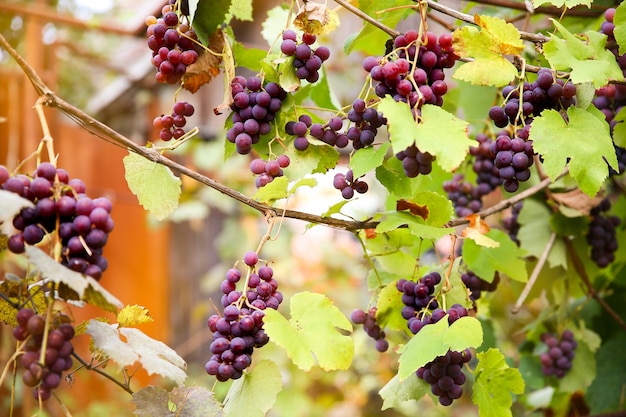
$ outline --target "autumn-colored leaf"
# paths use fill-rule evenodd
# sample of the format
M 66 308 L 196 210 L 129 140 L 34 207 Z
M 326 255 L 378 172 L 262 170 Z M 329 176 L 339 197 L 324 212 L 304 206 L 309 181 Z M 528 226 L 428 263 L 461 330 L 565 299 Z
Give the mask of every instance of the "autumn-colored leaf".
M 209 42 L 209 47 L 212 51 L 206 51 L 200 55 L 197 61 L 193 64 L 187 67 L 186 71 L 183 77 L 183 87 L 192 93 L 197 92 L 201 86 L 208 83 L 220 73 L 220 65 L 222 62 L 222 52 L 225 43 L 222 31 L 218 30 L 211 35 Z
M 376 230 L 374 229 L 366 229 L 364 230 L 366 239 L 372 239 L 376 237 L 377 235 Z
M 499 242 L 498 242 L 485 235 L 490 231 L 489 225 L 481 219 L 479 214 L 474 213 L 466 217 L 469 222 L 469 226 L 462 231 L 461 236 L 472 240 L 481 246 L 494 248 L 500 246 Z
M 305 1 L 304 7 L 301 8 L 299 13 L 294 20 L 294 25 L 298 28 L 307 33 L 318 35 L 324 35 L 332 32 L 340 25 L 338 14 L 326 6 L 327 5 L 309 1 Z
M 429 213 L 428 207 L 425 205 L 420 205 L 416 203 L 407 200 L 401 199 L 396 202 L 396 210 L 398 211 L 409 210 L 410 213 L 416 216 L 422 217 L 425 220 L 427 220 Z
M 577 188 L 571 191 L 560 193 L 552 193 L 551 196 L 557 203 L 576 210 L 582 214 L 589 215 L 591 209 L 599 204 L 605 196 L 602 192 L 598 193 L 595 197 L 591 198 L 581 190 Z

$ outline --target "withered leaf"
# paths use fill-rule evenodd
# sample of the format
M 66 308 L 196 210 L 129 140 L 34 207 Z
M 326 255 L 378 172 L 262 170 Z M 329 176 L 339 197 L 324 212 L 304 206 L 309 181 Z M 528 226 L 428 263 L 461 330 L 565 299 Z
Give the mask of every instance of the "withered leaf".
M 339 25 L 339 18 L 337 13 L 327 7 L 326 5 L 310 1 L 305 1 L 304 7 L 301 8 L 299 13 L 294 20 L 294 25 L 306 33 L 321 35 L 327 34 L 335 30 Z
M 204 51 L 195 63 L 187 67 L 186 71 L 183 77 L 183 87 L 192 93 L 197 92 L 201 86 L 208 83 L 220 73 L 220 65 L 222 62 L 222 53 L 224 46 L 224 38 L 221 30 L 216 30 L 211 36 L 209 40 L 209 47 L 211 51 Z
M 399 211 L 409 210 L 410 213 L 416 216 L 422 217 L 425 220 L 427 220 L 429 215 L 429 210 L 427 205 L 420 205 L 416 203 L 407 200 L 401 199 L 396 202 L 396 210 Z

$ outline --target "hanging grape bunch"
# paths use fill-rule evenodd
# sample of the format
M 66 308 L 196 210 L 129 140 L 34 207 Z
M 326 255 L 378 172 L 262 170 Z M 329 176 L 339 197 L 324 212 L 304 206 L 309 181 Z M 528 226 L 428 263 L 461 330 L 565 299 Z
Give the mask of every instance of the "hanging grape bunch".
M 56 231 L 62 245 L 60 262 L 73 270 L 99 279 L 108 266 L 108 262 L 102 254 L 109 234 L 113 229 L 114 224 L 110 214 L 112 207 L 111 201 L 104 197 L 92 199 L 85 194 L 87 188 L 81 179 L 70 179 L 68 173 L 47 162 L 43 162 L 37 168 L 32 178 L 22 174 L 10 177 L 6 167 L 0 166 L 0 186 L 5 190 L 18 194 L 34 203 L 35 207 L 24 207 L 13 219 L 13 225 L 18 232 L 9 237 L 8 248 L 14 253 L 24 253 L 26 244 L 33 245 L 37 244 Z
M 571 331 L 567 330 L 561 334 L 560 338 L 551 333 L 544 333 L 541 337 L 542 342 L 547 346 L 548 350 L 540 355 L 540 359 L 542 366 L 542 373 L 547 376 L 553 375 L 558 378 L 562 378 L 569 372 L 572 367 L 572 362 L 575 356 L 575 352 L 577 344 Z
M 263 328 L 263 320 L 265 308 L 277 309 L 283 300 L 282 294 L 277 290 L 278 286 L 277 282 L 273 277 L 273 269 L 266 265 L 257 268 L 258 256 L 256 252 L 250 251 L 244 255 L 243 260 L 247 266 L 246 271 L 245 281 L 241 291 L 237 291 L 237 285 L 243 276 L 238 268 L 230 268 L 226 273 L 226 278 L 221 282 L 220 289 L 223 294 L 221 303 L 224 308 L 222 316 L 215 314 L 210 316 L 208 320 L 208 327 L 214 333 L 210 347 L 212 355 L 204 367 L 207 373 L 216 377 L 218 381 L 226 381 L 230 379 L 237 379 L 241 377 L 244 369 L 250 366 L 253 350 L 263 346 L 268 343 L 269 339 Z
M 178 84 L 185 73 L 188 66 L 196 62 L 198 58 L 198 53 L 195 49 L 197 40 L 197 36 L 187 23 L 181 22 L 178 15 L 171 9 L 171 5 L 165 5 L 162 11 L 163 15 L 160 19 L 150 15 L 146 20 L 148 26 L 147 33 L 148 37 L 147 42 L 148 46 L 152 52 L 152 65 L 156 67 L 156 80 L 160 83 Z
M 237 152 L 242 155 L 249 154 L 252 149 L 252 145 L 257 143 L 262 135 L 268 134 L 271 130 L 271 123 L 275 117 L 276 113 L 280 111 L 283 101 L 287 96 L 286 92 L 276 83 L 270 82 L 264 85 L 260 77 L 254 76 L 247 78 L 237 75 L 231 82 L 231 96 L 233 101 L 230 107 L 233 112 L 232 117 L 232 126 L 225 135 L 228 141 L 235 144 Z
M 33 387 L 33 398 L 44 401 L 50 398 L 52 390 L 58 387 L 62 380 L 62 373 L 70 369 L 73 363 L 71 356 L 73 349 L 71 341 L 75 333 L 74 328 L 69 322 L 69 317 L 60 315 L 52 319 L 45 344 L 46 349 L 42 353 L 46 321 L 44 317 L 27 308 L 22 308 L 17 313 L 16 318 L 18 325 L 14 330 L 13 335 L 18 342 L 23 342 L 24 353 L 20 357 L 18 362 L 24 370 L 22 377 L 23 383 L 29 387 Z
M 177 139 L 181 138 L 185 132 L 183 129 L 187 122 L 186 118 L 192 116 L 195 110 L 192 104 L 184 101 L 174 103 L 171 114 L 158 116 L 153 121 L 153 126 L 160 130 L 159 135 L 160 139 L 164 141 L 170 141 L 172 138 Z
M 362 325 L 365 331 L 375 342 L 376 350 L 382 353 L 388 350 L 389 344 L 385 337 L 385 333 L 381 328 L 376 321 L 377 307 L 372 307 L 366 312 L 357 308 L 352 312 L 350 317 L 352 322 L 357 325 Z
M 363 194 L 367 192 L 369 187 L 367 183 L 359 178 L 355 179 L 352 170 L 348 170 L 345 174 L 341 173 L 335 174 L 333 181 L 333 186 L 340 191 L 344 199 L 349 200 L 354 196 L 355 191 L 360 194 Z
M 285 30 L 282 35 L 282 42 L 280 46 L 281 52 L 287 56 L 294 58 L 292 64 L 294 68 L 297 78 L 313 83 L 319 80 L 319 71 L 324 63 L 330 56 L 330 50 L 324 46 L 320 46 L 315 49 L 311 48 L 317 39 L 316 35 L 308 33 L 303 33 L 301 41 L 298 41 L 296 32 L 292 30 Z
M 605 214 L 611 209 L 611 201 L 605 198 L 600 204 L 592 209 L 590 213 L 592 217 L 586 237 L 586 239 L 591 248 L 591 258 L 599 268 L 604 268 L 615 260 L 614 253 L 618 250 L 617 229 L 621 222 L 618 216 Z

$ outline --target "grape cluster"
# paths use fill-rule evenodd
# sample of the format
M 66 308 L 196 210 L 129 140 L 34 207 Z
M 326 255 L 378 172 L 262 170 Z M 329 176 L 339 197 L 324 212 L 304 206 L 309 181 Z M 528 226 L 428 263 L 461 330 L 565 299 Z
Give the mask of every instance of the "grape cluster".
M 531 175 L 529 167 L 533 165 L 533 157 L 534 153 L 531 141 L 523 139 L 518 130 L 518 135 L 512 138 L 506 133 L 501 133 L 490 146 L 490 151 L 495 155 L 494 162 L 495 167 L 499 169 L 498 173 L 503 182 L 504 189 L 508 192 L 514 192 L 518 190 L 519 186 L 519 182 L 527 181 Z
M 24 352 L 21 356 L 19 362 L 24 370 L 22 377 L 24 385 L 34 387 L 33 394 L 35 399 L 44 401 L 50 398 L 52 390 L 58 387 L 62 379 L 62 373 L 70 369 L 73 363 L 71 356 L 73 349 L 71 341 L 75 334 L 73 326 L 67 322 L 67 317 L 62 315 L 51 321 L 45 344 L 45 352 L 43 352 L 43 362 L 41 362 L 45 328 L 45 318 L 30 309 L 22 308 L 18 312 L 16 317 L 18 324 L 13 333 L 15 339 L 23 343 Z
M 586 237 L 588 243 L 591 247 L 591 258 L 600 268 L 604 268 L 614 261 L 614 253 L 618 247 L 616 235 L 616 228 L 620 225 L 621 221 L 618 216 L 610 216 L 604 214 L 611 209 L 611 201 L 605 198 L 600 204 L 592 209 L 590 213 L 592 217 Z
M 499 175 L 499 170 L 494 164 L 495 155 L 491 151 L 491 145 L 494 141 L 487 135 L 481 133 L 476 135 L 478 146 L 474 147 L 470 147 L 470 154 L 475 158 L 472 167 L 473 171 L 477 174 L 476 185 L 478 189 L 478 193 L 482 196 L 486 195 L 500 186 L 503 182 Z
M 414 29 L 395 37 L 393 44 L 394 50 L 384 58 L 370 56 L 365 58 L 363 65 L 364 70 L 370 73 L 372 80 L 376 81 L 375 90 L 376 95 L 382 98 L 389 94 L 396 101 L 408 102 L 411 108 L 418 109 L 424 104 L 432 104 L 440 106 L 443 104 L 443 96 L 447 91 L 444 69 L 452 67 L 458 58 L 452 47 L 452 37 L 450 33 L 442 34 L 439 38 L 433 33 L 427 31 L 418 46 L 418 33 Z
M 283 40 L 280 47 L 282 53 L 288 56 L 294 56 L 293 64 L 296 76 L 300 79 L 313 83 L 319 80 L 319 72 L 324 61 L 328 59 L 330 55 L 330 50 L 324 46 L 320 46 L 316 49 L 310 48 L 316 41 L 316 35 L 308 33 L 303 33 L 301 42 L 298 42 L 296 33 L 292 30 L 285 30 L 282 35 Z
M 407 321 L 407 326 L 414 335 L 426 324 L 430 323 L 430 319 L 435 315 L 433 311 L 433 316 L 427 316 L 423 313 L 421 319 L 418 314 L 425 309 L 435 310 L 438 309 L 438 303 L 434 296 L 435 286 L 441 282 L 441 277 L 439 273 L 435 272 L 431 272 L 423 277 L 417 282 L 403 279 L 398 280 L 396 284 L 397 291 L 402 292 L 402 301 L 404 305 L 401 313 L 403 318 Z
M 510 238 L 514 242 L 519 246 L 520 242 L 517 236 L 521 225 L 519 224 L 518 219 L 519 214 L 523 206 L 523 202 L 520 201 L 511 207 L 511 215 L 503 219 L 503 225 L 504 229 L 508 232 Z
M 167 142 L 173 138 L 178 139 L 183 136 L 185 132 L 182 128 L 186 125 L 186 118 L 192 116 L 195 110 L 192 104 L 184 101 L 174 103 L 171 115 L 163 115 L 156 117 L 153 121 L 153 125 L 155 128 L 160 130 L 159 135 L 160 139 Z
M 570 81 L 565 82 L 561 79 L 555 79 L 553 72 L 547 68 L 543 68 L 538 71 L 536 80 L 531 83 L 527 82 L 523 83 L 521 101 L 519 89 L 515 86 L 507 86 L 503 88 L 502 95 L 505 100 L 504 106 L 493 106 L 489 111 L 489 116 L 496 126 L 502 128 L 506 127 L 509 123 L 514 124 L 520 119 L 529 122 L 543 111 L 547 109 L 555 109 L 559 110 L 566 109 L 575 103 L 576 86 Z
M 463 282 L 470 292 L 470 299 L 473 303 L 481 297 L 481 292 L 492 292 L 496 290 L 500 280 L 499 274 L 496 274 L 495 277 L 491 283 L 484 280 L 479 277 L 473 272 L 468 270 L 461 275 L 462 282 Z
M 345 174 L 341 173 L 335 174 L 333 181 L 333 185 L 336 189 L 340 190 L 343 198 L 347 200 L 353 198 L 355 191 L 360 194 L 366 193 L 369 187 L 367 183 L 359 178 L 355 179 L 352 170 L 348 170 Z
M 266 161 L 260 158 L 253 159 L 250 164 L 250 169 L 253 174 L 258 175 L 256 179 L 256 187 L 259 188 L 263 187 L 273 181 L 277 177 L 284 176 L 283 169 L 289 166 L 290 162 L 290 158 L 286 155 L 281 155 L 274 160 L 270 160 Z
M 368 107 L 366 102 L 362 99 L 356 98 L 352 104 L 352 108 L 348 111 L 347 118 L 352 124 L 348 129 L 346 133 L 347 138 L 352 142 L 352 146 L 356 150 L 368 147 L 373 144 L 379 128 L 386 125 L 387 121 L 385 117 L 373 107 Z
M 263 86 L 262 80 L 256 76 L 246 78 L 242 76 L 236 76 L 231 82 L 231 94 L 233 101 L 231 105 L 233 126 L 226 133 L 227 140 L 236 145 L 236 149 L 239 154 L 249 154 L 253 144 L 258 143 L 260 136 L 271 132 L 271 124 L 287 95 L 285 91 L 276 83 L 270 82 Z
M 8 246 L 13 253 L 24 253 L 26 244 L 34 245 L 42 241 L 46 235 L 56 230 L 62 243 L 61 263 L 76 271 L 99 279 L 108 266 L 106 258 L 102 255 L 103 249 L 114 226 L 110 213 L 112 208 L 112 202 L 104 197 L 92 199 L 85 194 L 87 188 L 81 179 L 71 179 L 65 170 L 57 168 L 49 162 L 43 162 L 37 168 L 32 178 L 25 175 L 9 176 L 5 167 L 0 166 L 0 185 L 4 190 L 13 192 L 33 202 L 36 207 L 24 207 L 13 219 L 13 225 L 18 232 L 9 237 Z
M 479 212 L 482 207 L 480 188 L 473 185 L 473 184 L 466 180 L 463 174 L 455 174 L 452 179 L 444 182 L 443 184 L 443 188 L 446 192 L 449 200 L 452 202 L 455 209 L 455 213 L 457 217 L 463 218 L 475 213 Z
M 157 68 L 156 77 L 157 82 L 175 84 L 179 82 L 186 71 L 186 67 L 196 62 L 198 58 L 198 52 L 194 49 L 198 38 L 188 24 L 181 22 L 177 14 L 171 10 L 171 5 L 165 5 L 162 11 L 163 15 L 160 19 L 150 15 L 146 20 L 148 26 L 147 33 L 148 37 L 147 42 L 148 46 L 152 51 L 152 64 Z
M 416 372 L 417 376 L 431 385 L 431 392 L 438 397 L 439 403 L 444 406 L 450 406 L 455 399 L 461 398 L 463 391 L 462 386 L 466 380 L 465 374 L 462 371 L 463 364 L 469 362 L 472 356 L 471 351 L 466 349 L 462 352 L 453 351 L 449 351 L 444 355 L 438 357 L 432 361 L 421 367 Z
M 399 152 L 395 155 L 397 159 L 401 161 L 404 172 L 407 177 L 412 178 L 416 177 L 421 174 L 424 175 L 429 174 L 432 170 L 432 163 L 435 159 L 435 157 L 427 152 L 422 152 L 414 144 Z
M 567 330 L 561 334 L 560 340 L 555 334 L 547 333 L 542 334 L 541 339 L 548 349 L 548 351 L 541 354 L 540 359 L 542 366 L 542 373 L 547 376 L 552 375 L 562 379 L 572 367 L 572 362 L 575 356 L 575 352 L 577 344 L 571 331 Z
M 263 328 L 264 309 L 268 308 L 277 309 L 283 300 L 283 296 L 277 289 L 278 285 L 273 276 L 273 269 L 265 264 L 257 269 L 258 257 L 257 252 L 249 251 L 244 255 L 243 260 L 247 267 L 247 275 L 243 291 L 237 291 L 237 283 L 243 278 L 240 270 L 236 268 L 230 268 L 220 286 L 223 295 L 221 301 L 224 308 L 222 317 L 216 314 L 210 316 L 208 320 L 208 327 L 213 333 L 210 349 L 212 356 L 206 364 L 205 369 L 209 375 L 214 375 L 220 382 L 240 378 L 244 369 L 250 366 L 253 350 L 268 343 L 269 339 Z
M 377 323 L 376 320 L 377 307 L 372 307 L 366 312 L 360 309 L 355 309 L 351 314 L 351 320 L 354 324 L 363 325 L 364 329 L 368 335 L 370 337 L 375 340 L 375 344 L 376 350 L 382 353 L 388 350 L 389 344 L 385 337 L 385 333 Z

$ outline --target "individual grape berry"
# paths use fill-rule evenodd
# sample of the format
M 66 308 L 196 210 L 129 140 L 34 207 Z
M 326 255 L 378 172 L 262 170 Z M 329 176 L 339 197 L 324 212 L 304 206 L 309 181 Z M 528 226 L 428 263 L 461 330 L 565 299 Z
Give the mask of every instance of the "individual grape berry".
M 618 216 L 605 214 L 611 209 L 611 201 L 605 198 L 602 202 L 591 210 L 591 220 L 587 234 L 586 239 L 591 248 L 591 258 L 600 268 L 604 268 L 613 262 L 615 258 L 614 254 L 618 248 L 618 244 L 616 235 L 617 229 L 621 222 Z
M 359 309 L 354 310 L 351 314 L 351 319 L 354 324 L 362 325 L 367 334 L 375 341 L 376 350 L 382 353 L 388 350 L 389 344 L 385 337 L 385 333 L 377 323 L 376 320 L 377 307 L 372 307 L 366 312 Z

